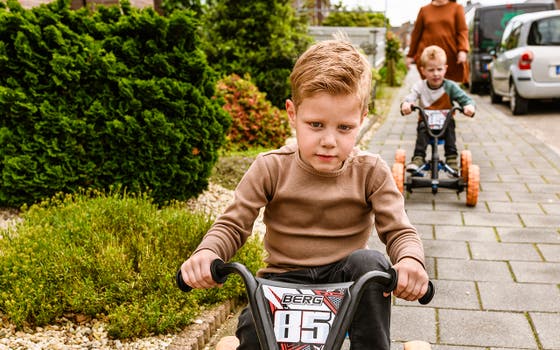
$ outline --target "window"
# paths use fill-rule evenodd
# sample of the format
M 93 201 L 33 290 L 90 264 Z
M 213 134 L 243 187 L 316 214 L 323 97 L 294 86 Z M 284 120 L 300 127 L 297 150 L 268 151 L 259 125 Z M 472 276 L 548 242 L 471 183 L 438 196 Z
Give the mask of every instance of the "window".
M 560 17 L 552 17 L 539 20 L 534 22 L 531 26 L 528 38 L 528 45 L 560 46 Z

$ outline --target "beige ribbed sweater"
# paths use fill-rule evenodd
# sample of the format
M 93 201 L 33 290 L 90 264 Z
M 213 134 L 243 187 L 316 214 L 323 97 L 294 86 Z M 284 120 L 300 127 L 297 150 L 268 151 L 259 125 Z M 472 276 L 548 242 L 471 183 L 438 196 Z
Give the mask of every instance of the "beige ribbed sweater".
M 264 219 L 265 226 L 264 245 L 268 255 L 265 260 L 268 267 L 258 272 L 282 272 L 304 267 L 325 265 L 341 260 L 355 250 L 366 248 L 374 227 L 382 242 L 386 244 L 387 253 L 394 264 L 404 257 L 411 257 L 424 264 L 423 247 L 415 229 L 410 223 L 404 209 L 404 199 L 397 189 L 387 164 L 377 155 L 356 150 L 337 172 L 319 173 L 302 161 L 298 154 L 296 145 L 290 145 L 277 150 L 260 154 L 253 163 L 236 188 L 234 201 L 215 222 L 196 250 L 210 249 L 227 262 L 250 236 L 254 222 L 261 208 L 265 206 Z

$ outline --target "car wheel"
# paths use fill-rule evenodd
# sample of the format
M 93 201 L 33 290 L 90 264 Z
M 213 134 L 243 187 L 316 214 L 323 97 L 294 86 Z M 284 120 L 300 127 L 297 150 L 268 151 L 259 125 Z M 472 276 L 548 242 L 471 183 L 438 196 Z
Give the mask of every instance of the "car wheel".
M 473 94 L 475 94 L 479 92 L 480 90 L 480 84 L 472 82 L 470 82 L 469 85 L 469 92 Z
M 519 115 L 526 114 L 528 111 L 528 100 L 520 96 L 516 89 L 515 84 L 511 83 L 510 88 L 510 108 L 513 115 Z
M 492 104 L 497 104 L 502 102 L 502 96 L 501 96 L 497 94 L 496 93 L 491 82 L 490 81 L 489 87 L 489 91 L 490 99 Z

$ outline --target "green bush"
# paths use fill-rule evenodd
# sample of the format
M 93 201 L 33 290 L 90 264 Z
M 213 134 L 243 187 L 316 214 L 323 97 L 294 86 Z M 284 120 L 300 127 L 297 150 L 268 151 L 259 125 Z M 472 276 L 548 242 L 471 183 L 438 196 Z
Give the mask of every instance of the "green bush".
M 223 75 L 237 74 L 243 76 L 248 72 L 260 91 L 267 93 L 267 98 L 276 107 L 283 108 L 285 101 L 290 95 L 289 75 L 297 58 L 308 46 L 312 41 L 312 37 L 307 34 L 307 18 L 297 17 L 292 6 L 292 1 L 286 0 L 255 0 L 249 1 L 227 0 L 214 0 L 209 2 L 208 11 L 204 17 L 203 26 L 205 50 L 210 64 Z
M 117 183 L 132 192 L 151 191 L 151 196 L 160 203 L 173 199 L 183 200 L 194 197 L 207 187 L 210 174 L 231 121 L 213 96 L 218 75 L 208 65 L 198 33 L 199 23 L 191 11 L 175 11 L 168 17 L 159 16 L 152 9 L 136 10 L 123 0 L 120 6 L 100 7 L 94 12 L 69 10 L 69 0 L 62 0 L 25 10 L 14 0 L 8 0 L 8 8 L 0 8 L 0 130 L 0 205 L 16 207 L 50 197 L 59 191 L 71 193 L 83 188 L 107 189 Z
M 403 55 L 400 50 L 400 42 L 397 36 L 391 32 L 387 32 L 386 38 L 385 57 L 385 63 L 380 72 L 384 82 L 389 86 L 401 86 L 406 75 L 407 69 L 404 60 Z
M 224 108 L 232 119 L 232 124 L 227 133 L 227 142 L 225 147 L 230 150 L 244 150 L 261 147 L 268 148 L 276 148 L 284 145 L 286 140 L 291 134 L 291 130 L 286 112 L 272 105 L 266 98 L 266 94 L 262 93 L 251 81 L 249 74 L 243 79 L 235 74 L 222 78 L 218 83 L 216 95 L 225 101 Z
M 220 288 L 182 293 L 175 285 L 175 274 L 182 261 L 192 253 L 211 223 L 208 216 L 189 212 L 178 202 L 162 208 L 153 203 L 146 195 L 120 195 L 124 191 L 117 190 L 108 194 L 89 191 L 73 195 L 60 195 L 31 207 L 22 214 L 23 221 L 14 229 L 0 232 L 0 249 L 0 312 L 18 327 L 52 324 L 59 318 L 68 313 L 102 318 L 108 320 L 108 333 L 115 338 L 139 337 L 178 331 L 191 322 L 203 306 L 245 295 L 240 279 L 233 278 Z M 254 272 L 262 265 L 262 245 L 258 236 L 253 236 L 234 259 L 246 263 Z

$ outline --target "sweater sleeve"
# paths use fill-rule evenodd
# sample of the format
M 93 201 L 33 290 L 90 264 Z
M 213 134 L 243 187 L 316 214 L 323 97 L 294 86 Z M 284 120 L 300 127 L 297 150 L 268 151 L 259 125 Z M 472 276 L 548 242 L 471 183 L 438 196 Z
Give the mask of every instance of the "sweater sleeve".
M 412 85 L 412 86 L 408 94 L 404 97 L 403 101 L 406 102 L 414 104 L 420 99 L 421 93 L 421 85 L 424 81 L 419 81 Z
M 409 49 L 407 56 L 414 58 L 421 53 L 418 52 L 420 40 L 421 40 L 423 31 L 424 30 L 423 25 L 423 8 L 421 8 L 417 16 L 413 29 L 411 33 Z
M 253 226 L 261 208 L 265 206 L 267 202 L 267 193 L 269 193 L 272 185 L 270 175 L 266 166 L 264 157 L 258 156 L 240 181 L 234 193 L 234 200 L 216 220 L 204 237 L 195 252 L 206 249 L 210 250 L 218 255 L 225 261 L 229 261 L 246 241 L 252 232 Z
M 459 105 L 463 107 L 467 105 L 475 105 L 474 101 L 458 84 L 454 82 L 449 80 L 445 80 L 446 89 L 451 101 L 456 101 Z
M 387 253 L 393 265 L 406 257 L 415 259 L 425 266 L 425 262 L 423 246 L 415 228 L 410 222 L 405 210 L 403 196 L 398 190 L 391 174 L 390 169 L 385 161 L 380 159 L 376 167 L 372 176 L 375 189 L 370 197 L 375 217 L 375 227 L 380 239 L 386 246 Z
M 464 9 L 462 5 L 458 5 L 455 15 L 456 34 L 457 42 L 457 51 L 463 51 L 468 52 L 469 50 L 468 32 L 468 28 L 465 17 Z

